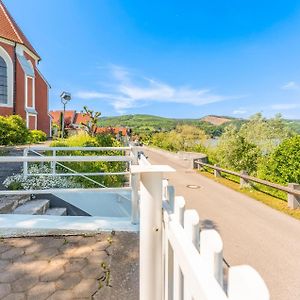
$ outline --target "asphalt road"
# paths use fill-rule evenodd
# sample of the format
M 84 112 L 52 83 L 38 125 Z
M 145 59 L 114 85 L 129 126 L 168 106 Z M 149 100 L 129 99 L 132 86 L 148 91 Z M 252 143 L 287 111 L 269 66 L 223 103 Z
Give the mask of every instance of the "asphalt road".
M 192 208 L 197 210 L 202 221 L 211 220 L 221 234 L 224 244 L 224 257 L 231 266 L 245 264 L 251 265 L 259 272 L 264 279 L 271 293 L 271 299 L 278 300 L 300 300 L 300 221 L 277 211 L 257 201 L 228 188 L 189 169 L 183 161 L 163 152 L 149 149 L 143 149 L 152 164 L 167 164 L 176 169 L 176 173 L 165 174 L 171 184 L 175 186 L 176 195 L 184 196 L 187 203 L 187 208 Z M 199 185 L 200 189 L 189 189 L 186 185 Z

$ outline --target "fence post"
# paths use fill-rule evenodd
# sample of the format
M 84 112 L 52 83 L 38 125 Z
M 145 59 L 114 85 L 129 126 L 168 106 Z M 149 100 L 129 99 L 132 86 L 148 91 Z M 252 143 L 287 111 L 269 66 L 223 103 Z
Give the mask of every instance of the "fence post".
M 29 162 L 25 161 L 23 163 L 23 176 L 26 180 L 28 177 L 28 163 Z M 28 156 L 28 153 L 29 149 L 27 148 L 26 147 L 23 151 L 23 156 L 26 157 Z
M 214 176 L 217 177 L 221 177 L 221 172 L 219 170 L 215 170 L 214 168 Z M 218 164 L 214 164 L 215 167 L 219 167 L 219 165 Z
M 136 224 L 138 223 L 139 215 L 139 205 L 138 207 L 139 199 L 139 186 L 140 176 L 137 172 L 136 174 L 131 173 L 130 176 L 130 181 L 132 189 L 132 199 L 131 220 L 132 224 Z M 131 148 L 132 152 L 132 155 L 133 159 L 131 163 L 133 165 L 138 165 L 138 153 L 137 148 L 133 147 Z
M 290 193 L 288 193 L 288 207 L 292 209 L 296 209 L 296 208 L 300 207 L 300 197 L 299 195 L 295 195 Z M 300 190 L 300 184 L 294 183 L 289 183 L 288 186 L 291 189 L 296 190 Z
M 247 300 L 252 300 L 256 299 L 263 300 L 269 300 L 270 298 L 269 292 L 267 287 L 264 281 L 257 271 L 251 267 L 246 265 L 236 266 L 229 268 L 228 279 L 228 300 L 241 300 L 239 299 Z
M 193 210 L 186 210 L 184 214 L 184 229 L 188 237 L 192 242 L 197 250 L 199 251 L 199 238 L 200 226 L 199 222 L 200 222 L 199 216 L 196 210 L 192 209 Z M 188 283 L 185 279 L 184 282 L 184 300 L 192 300 L 192 295 L 191 297 L 190 291 L 188 287 Z
M 251 185 L 249 181 L 248 180 L 241 177 L 240 178 L 240 188 L 249 188 Z M 243 171 L 242 170 L 241 175 L 248 175 L 247 171 Z
M 163 299 L 163 283 L 162 246 L 162 181 L 164 172 L 171 172 L 176 171 L 168 166 L 153 165 L 147 166 L 131 165 L 131 174 L 140 174 L 140 258 L 140 299 L 146 300 Z
M 174 267 L 173 288 L 174 288 L 173 293 L 174 300 L 182 300 L 184 296 L 183 293 L 183 275 L 177 260 L 177 258 L 174 254 L 173 262 L 174 260 L 173 269 Z M 174 207 L 174 218 L 183 228 L 184 224 L 184 219 L 185 201 L 183 197 L 179 196 L 177 196 L 176 198 L 175 196 Z
M 56 161 L 52 161 L 54 162 L 51 162 L 52 172 L 53 175 L 57 174 L 56 173 Z M 56 150 L 51 151 L 53 152 L 53 157 L 57 156 L 56 155 Z
M 209 229 L 200 231 L 200 254 L 203 258 L 208 268 L 222 287 L 223 287 L 223 242 L 219 234 L 216 230 L 212 229 Z

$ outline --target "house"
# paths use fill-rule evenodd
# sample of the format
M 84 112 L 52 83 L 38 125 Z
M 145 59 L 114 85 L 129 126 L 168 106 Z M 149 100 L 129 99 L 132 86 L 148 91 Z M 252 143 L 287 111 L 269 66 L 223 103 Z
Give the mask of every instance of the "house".
M 0 0 L 0 116 L 19 115 L 26 121 L 27 128 L 32 129 L 38 129 L 43 131 L 49 136 L 51 131 L 50 117 L 48 114 L 48 91 L 50 87 L 45 79 L 38 69 L 37 65 L 41 60 L 41 58 L 10 14 L 2 1 Z
M 73 127 L 75 119 L 76 111 L 74 110 L 66 110 L 64 113 L 64 121 L 65 127 L 66 129 L 70 128 L 74 128 Z M 63 114 L 63 111 L 61 110 L 58 110 L 54 111 L 50 111 L 49 114 L 50 115 L 52 119 L 52 123 L 57 125 L 60 126 L 61 118 Z
M 65 128 L 68 130 L 74 130 L 74 129 L 78 131 L 83 129 L 82 123 L 83 123 L 87 124 L 90 120 L 89 116 L 84 114 L 85 113 L 79 113 L 74 110 L 67 110 L 64 112 L 64 116 Z M 98 127 L 96 133 L 100 134 L 103 133 L 111 133 L 115 135 L 127 136 L 128 134 L 128 129 L 124 127 Z M 63 111 L 61 110 L 58 110 L 54 111 L 50 111 L 49 113 L 52 119 L 52 123 L 57 125 L 60 126 L 61 118 Z

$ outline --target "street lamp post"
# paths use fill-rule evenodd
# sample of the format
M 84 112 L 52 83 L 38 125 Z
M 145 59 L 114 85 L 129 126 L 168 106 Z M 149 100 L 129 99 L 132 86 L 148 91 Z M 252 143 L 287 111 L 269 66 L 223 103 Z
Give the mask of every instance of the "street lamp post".
M 61 128 L 62 129 L 61 136 L 63 139 L 64 137 L 64 132 L 65 116 L 65 111 L 66 105 L 71 99 L 71 94 L 67 92 L 63 92 L 60 96 L 62 104 L 63 104 L 63 112 Z

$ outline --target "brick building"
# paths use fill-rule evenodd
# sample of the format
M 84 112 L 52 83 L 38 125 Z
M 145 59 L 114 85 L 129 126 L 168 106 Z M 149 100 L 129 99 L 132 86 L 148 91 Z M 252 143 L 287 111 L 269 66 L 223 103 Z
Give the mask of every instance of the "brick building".
M 38 69 L 37 66 L 41 59 L 40 57 L 14 20 L 1 0 L 0 1 L 0 115 L 5 116 L 15 114 L 19 115 L 26 120 L 27 127 L 30 129 L 40 129 L 50 135 L 50 117 L 48 113 L 48 91 L 50 87 L 45 79 Z

